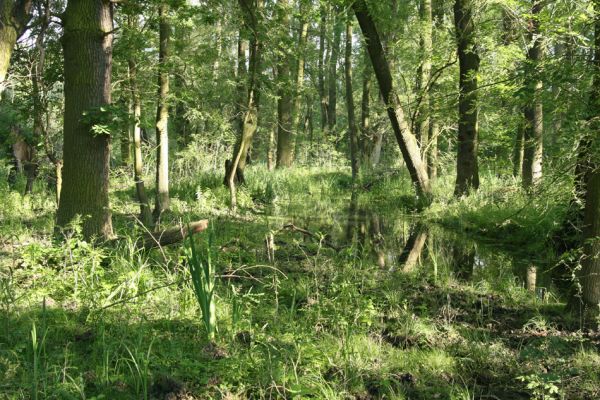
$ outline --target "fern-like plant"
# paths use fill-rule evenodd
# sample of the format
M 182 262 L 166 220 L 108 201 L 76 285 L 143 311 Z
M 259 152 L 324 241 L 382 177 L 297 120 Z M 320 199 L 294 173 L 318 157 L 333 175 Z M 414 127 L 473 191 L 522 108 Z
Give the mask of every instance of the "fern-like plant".
M 212 342 L 215 338 L 216 328 L 216 308 L 214 295 L 215 281 L 215 274 L 211 259 L 211 249 L 212 235 L 209 233 L 208 243 L 205 252 L 198 248 L 194 240 L 194 234 L 188 236 L 188 244 L 186 247 L 186 253 L 195 294 L 201 310 L 203 322 L 205 326 L 207 334 L 207 339 Z

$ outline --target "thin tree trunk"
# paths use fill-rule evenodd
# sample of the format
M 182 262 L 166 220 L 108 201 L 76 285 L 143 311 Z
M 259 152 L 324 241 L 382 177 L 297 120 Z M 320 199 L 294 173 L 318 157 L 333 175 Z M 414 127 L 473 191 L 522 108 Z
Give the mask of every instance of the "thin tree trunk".
M 440 133 L 440 129 L 439 125 L 435 119 L 431 119 L 429 126 L 429 141 L 427 155 L 427 166 L 429 179 L 433 182 L 437 179 L 438 169 L 438 137 Z M 433 107 L 429 108 L 432 109 Z
M 141 116 L 141 103 L 137 85 L 137 69 L 135 61 L 129 58 L 128 62 L 132 108 L 131 123 L 130 121 L 134 146 L 134 177 L 137 197 L 140 207 L 140 219 L 145 226 L 152 226 L 152 215 L 148 198 L 143 179 L 143 167 L 142 142 L 140 122 Z M 133 19 L 138 18 L 135 15 Z
M 169 8 L 168 3 L 164 2 L 159 7 L 159 36 L 158 93 L 158 100 L 156 120 L 157 155 L 156 178 L 156 191 L 155 206 L 153 214 L 155 220 L 158 221 L 162 213 L 169 209 L 170 204 L 169 187 L 169 139 L 168 132 L 169 110 L 168 100 L 169 92 L 169 43 L 170 39 Z
M 49 0 L 45 0 L 42 7 L 39 8 L 40 18 L 39 22 L 40 28 L 35 44 L 36 51 L 36 55 L 31 75 L 33 104 L 33 143 L 40 143 L 47 134 L 44 123 L 44 109 L 45 107 L 43 94 L 44 90 L 43 73 L 45 66 L 45 38 L 49 23 L 50 13 L 50 9 Z M 37 176 L 39 167 L 36 146 L 31 146 L 30 151 L 30 159 L 25 166 L 27 181 L 25 193 L 29 195 L 32 191 L 34 182 Z
M 258 125 L 259 83 L 259 74 L 261 66 L 261 44 L 259 39 L 258 24 L 258 18 L 263 2 L 260 0 L 253 4 L 252 0 L 239 0 L 239 4 L 244 14 L 246 28 L 250 31 L 251 39 L 249 67 L 247 79 L 247 104 L 244 110 L 244 116 L 242 132 L 237 152 L 232 160 L 232 164 L 227 176 L 230 190 L 231 209 L 235 210 L 237 206 L 236 179 L 237 173 L 240 168 L 240 163 L 246 159 L 254 135 L 257 129 Z
M 295 150 L 299 137 L 298 133 L 301 128 L 301 108 L 303 96 L 303 90 L 305 73 L 306 47 L 308 36 L 308 21 L 304 15 L 307 12 L 306 7 L 302 1 L 300 8 L 301 24 L 299 32 L 297 48 L 297 61 L 295 73 L 296 82 L 295 87 L 295 92 L 293 108 L 293 119 L 292 124 L 293 144 Z M 291 159 L 295 158 L 294 153 Z
M 542 177 L 543 151 L 543 107 L 541 98 L 543 87 L 542 81 L 538 77 L 538 69 L 543 57 L 542 39 L 539 35 L 539 14 L 542 9 L 542 0 L 532 0 L 531 19 L 529 22 L 529 38 L 532 45 L 527 54 L 527 70 L 528 74 L 527 81 L 532 98 L 525 107 L 525 115 L 526 125 L 524 135 L 524 150 L 522 176 L 522 184 L 525 189 L 529 189 L 536 186 L 540 181 Z
M 327 116 L 328 104 L 327 95 L 325 91 L 325 66 L 327 63 L 325 54 L 327 25 L 327 5 L 321 5 L 320 10 L 321 15 L 320 18 L 319 51 L 318 70 L 318 88 L 320 100 L 321 114 L 321 129 L 324 133 L 326 127 L 328 118 Z
M 423 154 L 423 160 L 427 159 L 427 152 L 429 139 L 430 111 L 430 102 L 432 59 L 432 39 L 433 29 L 431 0 L 421 0 L 419 10 L 421 26 L 421 35 L 420 39 L 421 57 L 420 75 L 418 80 L 419 84 L 419 89 L 420 102 L 417 114 L 417 128 L 415 133 Z
M 520 124 L 517 129 L 513 151 L 513 175 L 516 179 L 520 175 L 523 169 L 524 149 L 524 142 L 525 126 L 524 124 Z
M 337 109 L 337 66 L 339 57 L 341 38 L 343 27 L 340 17 L 336 15 L 334 24 L 333 41 L 331 51 L 331 58 L 329 63 L 328 96 L 328 124 L 327 129 L 332 132 L 337 122 L 337 117 L 336 113 Z
M 454 14 L 460 75 L 459 84 L 459 114 L 457 164 L 457 174 L 455 190 L 455 196 L 461 196 L 479 188 L 479 178 L 477 154 L 478 150 L 478 75 L 480 60 L 476 47 L 475 28 L 472 14 L 474 6 L 473 0 L 456 0 L 454 7 Z
M 345 69 L 346 91 L 346 100 L 348 116 L 348 125 L 350 145 L 351 165 L 353 180 L 356 180 L 359 172 L 359 164 L 358 155 L 359 151 L 358 146 L 358 138 L 355 115 L 355 108 L 353 96 L 352 73 L 352 35 L 353 37 L 352 21 L 350 15 L 346 24 L 345 59 Z
M 277 152 L 276 168 L 286 168 L 291 166 L 293 162 L 293 154 L 294 146 L 292 120 L 293 100 L 289 89 L 290 73 L 290 58 L 285 48 L 285 44 L 280 44 L 280 55 L 277 66 L 278 91 L 278 129 Z M 288 37 L 288 28 L 290 24 L 289 7 L 289 0 L 280 0 L 278 3 L 278 17 L 279 23 L 284 32 L 284 36 Z
M 5 89 L 5 81 L 10 64 L 11 56 L 15 45 L 18 39 L 24 32 L 25 28 L 31 17 L 32 0 L 1 0 L 0 3 L 0 97 Z
M 64 31 L 62 41 L 64 56 L 64 154 L 63 185 L 57 215 L 57 226 L 65 228 L 78 215 L 82 217 L 82 231 L 85 238 L 96 237 L 109 238 L 113 234 L 108 192 L 109 180 L 110 136 L 93 134 L 90 122 L 86 122 L 81 118 L 85 113 L 111 103 L 111 84 L 113 24 L 111 3 L 102 0 L 86 1 L 77 1 L 69 0 L 63 17 Z
M 422 160 L 418 144 L 414 136 L 410 131 L 406 120 L 404 111 L 401 105 L 397 94 L 394 90 L 392 77 L 375 24 L 369 13 L 364 0 L 356 0 L 353 5 L 354 11 L 364 36 L 367 42 L 367 46 L 371 60 L 379 85 L 382 97 L 387 107 L 387 111 L 398 143 L 418 195 L 427 201 L 431 198 L 431 190 L 425 164 Z
M 368 166 L 371 161 L 371 156 L 374 146 L 374 139 L 372 136 L 370 116 L 370 102 L 372 78 L 372 67 L 368 64 L 370 63 L 367 49 L 365 48 L 363 51 L 365 59 L 362 74 L 362 90 L 361 113 L 361 122 L 360 126 L 361 130 L 361 135 L 360 146 L 362 155 L 363 163 Z

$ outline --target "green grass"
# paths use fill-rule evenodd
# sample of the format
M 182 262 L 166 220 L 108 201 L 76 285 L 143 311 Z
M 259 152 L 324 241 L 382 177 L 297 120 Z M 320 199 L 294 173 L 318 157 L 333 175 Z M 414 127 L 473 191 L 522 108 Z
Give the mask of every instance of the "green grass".
M 480 192 L 467 199 L 453 200 L 451 178 L 438 180 L 435 203 L 422 214 L 416 214 L 408 177 L 388 171 L 364 175 L 358 185 L 358 194 L 351 206 L 351 181 L 348 169 L 317 167 L 268 172 L 260 165 L 247 170 L 248 185 L 239 192 L 240 215 L 229 215 L 227 190 L 212 170 L 180 172 L 173 190 L 173 208 L 167 217 L 172 223 L 210 217 L 214 227 L 212 264 L 215 278 L 213 301 L 218 332 L 209 340 L 211 327 L 203 322 L 183 245 L 146 253 L 137 246 L 133 235 L 137 231 L 130 178 L 119 173 L 113 181 L 112 201 L 116 231 L 131 238 L 113 247 L 95 247 L 75 235 L 61 242 L 52 241 L 53 198 L 39 186 L 35 196 L 25 198 L 2 187 L 0 270 L 0 399 L 72 399 L 162 399 L 173 393 L 199 399 L 291 398 L 346 399 L 408 399 L 539 398 L 596 399 L 600 394 L 596 338 L 563 312 L 564 296 L 545 271 L 555 257 L 546 239 L 564 214 L 565 200 L 558 188 L 532 199 L 512 182 L 484 175 Z M 391 271 L 414 229 L 416 219 L 423 223 L 428 237 L 416 269 Z M 544 293 L 527 290 L 527 266 L 538 266 L 537 285 Z M 326 237 L 320 241 L 280 227 L 288 222 Z M 274 233 L 275 261 L 269 259 L 264 238 Z M 204 246 L 208 234 L 198 235 L 198 246 Z

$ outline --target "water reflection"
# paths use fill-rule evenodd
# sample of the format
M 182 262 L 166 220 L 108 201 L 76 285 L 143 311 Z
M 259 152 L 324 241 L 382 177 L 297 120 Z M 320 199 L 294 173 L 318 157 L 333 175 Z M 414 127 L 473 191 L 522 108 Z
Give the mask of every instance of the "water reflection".
M 478 283 L 483 282 L 490 286 L 511 285 L 518 285 L 537 294 L 538 298 L 544 299 L 548 288 L 553 286 L 550 275 L 545 272 L 546 266 L 554 264 L 552 259 L 540 259 L 539 253 L 531 257 L 526 254 L 518 253 L 513 249 L 506 249 L 469 239 L 462 235 L 450 232 L 434 224 L 429 224 L 413 216 L 383 212 L 374 208 L 368 203 L 361 202 L 358 195 L 353 194 L 345 211 L 341 213 L 330 210 L 319 215 L 311 214 L 308 205 L 305 209 L 306 213 L 302 214 L 295 209 L 296 216 L 284 218 L 308 230 L 324 234 L 339 248 L 351 249 L 362 263 L 371 263 L 382 269 L 395 273 L 431 274 L 434 279 L 453 279 L 458 281 Z

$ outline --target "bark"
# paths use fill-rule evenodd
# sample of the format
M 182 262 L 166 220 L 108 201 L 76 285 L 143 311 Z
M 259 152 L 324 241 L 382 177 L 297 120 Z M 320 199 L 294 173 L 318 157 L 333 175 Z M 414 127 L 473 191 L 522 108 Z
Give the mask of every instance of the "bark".
M 478 75 L 480 60 L 476 47 L 475 28 L 472 14 L 474 6 L 473 0 L 456 0 L 454 7 L 454 15 L 460 76 L 459 83 L 459 110 L 457 156 L 457 175 L 455 189 L 455 196 L 461 196 L 479 188 L 478 158 L 478 148 Z
M 319 45 L 318 75 L 318 90 L 320 99 L 321 115 L 321 130 L 325 131 L 328 117 L 327 116 L 328 104 L 327 95 L 325 91 L 325 65 L 327 65 L 325 57 L 327 18 L 327 7 L 323 4 L 320 9 L 320 22 Z
M 294 143 L 292 121 L 293 99 L 289 88 L 290 84 L 290 58 L 285 47 L 285 43 L 280 44 L 280 55 L 277 66 L 278 94 L 278 100 L 277 104 L 278 112 L 278 129 L 277 152 L 276 168 L 286 168 L 291 166 L 293 162 Z M 289 0 L 282 0 L 278 2 L 278 18 L 280 26 L 284 32 L 283 43 L 287 39 L 290 22 L 289 9 Z
M 44 117 L 46 105 L 44 102 L 44 90 L 43 73 L 45 65 L 45 38 L 49 23 L 50 11 L 49 0 L 45 0 L 40 6 L 39 11 L 40 15 L 39 19 L 40 29 L 36 38 L 35 47 L 36 54 L 31 74 L 33 106 L 33 143 L 40 143 L 47 134 L 44 122 Z M 38 174 L 39 167 L 36 146 L 30 146 L 30 154 L 31 158 L 25 166 L 27 182 L 25 193 L 29 195 L 32 191 L 34 182 Z
M 341 39 L 341 35 L 343 28 L 340 18 L 336 16 L 335 22 L 334 24 L 333 41 L 331 49 L 331 57 L 329 61 L 328 98 L 328 109 L 327 113 L 328 117 L 328 122 L 327 127 L 329 131 L 333 130 L 337 122 L 337 118 L 336 114 L 337 108 L 337 67 L 339 56 Z
M 367 50 L 364 48 L 364 53 L 365 59 L 362 74 L 362 89 L 361 112 L 361 121 L 360 125 L 361 133 L 361 140 L 359 141 L 363 160 L 365 165 L 367 165 L 372 161 L 370 157 L 374 148 L 374 137 L 372 137 L 370 114 L 370 102 L 372 79 L 372 69 L 369 63 L 369 56 Z
M 422 160 L 419 147 L 415 137 L 410 131 L 405 117 L 405 113 L 400 103 L 398 95 L 394 90 L 392 77 L 375 24 L 369 13 L 364 0 L 357 0 L 353 5 L 354 12 L 367 42 L 367 47 L 383 99 L 387 107 L 387 111 L 398 143 L 412 180 L 418 195 L 426 201 L 430 200 L 431 192 L 426 167 Z
M 542 39 L 539 35 L 539 14 L 542 9 L 542 0 L 532 0 L 531 19 L 528 24 L 529 37 L 531 45 L 527 55 L 527 83 L 531 92 L 532 98 L 525 107 L 525 115 L 526 125 L 524 135 L 524 150 L 522 174 L 522 184 L 525 189 L 529 189 L 536 186 L 540 181 L 542 177 L 543 151 L 543 107 L 541 99 L 543 87 L 542 81 L 538 77 L 538 69 L 543 57 Z
M 430 102 L 432 59 L 432 39 L 433 29 L 431 0 L 421 0 L 419 12 L 420 16 L 421 28 L 420 46 L 421 50 L 421 61 L 418 92 L 420 96 L 419 109 L 418 107 L 416 130 L 415 134 L 420 144 L 424 159 L 427 159 L 427 152 L 429 139 L 430 111 Z
M 348 116 L 348 126 L 350 146 L 352 177 L 355 181 L 359 172 L 359 164 L 358 155 L 359 151 L 358 146 L 358 138 L 355 115 L 355 108 L 353 96 L 352 73 L 352 38 L 353 34 L 352 21 L 349 17 L 346 25 L 345 58 L 345 70 L 346 92 L 346 100 Z
M 10 64 L 10 59 L 15 45 L 18 39 L 24 32 L 31 17 L 32 0 L 0 0 L 0 97 L 5 87 L 5 81 Z
M 65 228 L 78 215 L 83 218 L 82 229 L 84 237 L 88 239 L 97 236 L 105 238 L 112 236 L 112 224 L 108 192 L 109 180 L 110 136 L 92 132 L 93 124 L 83 119 L 84 113 L 97 110 L 111 102 L 111 84 L 113 24 L 111 3 L 100 0 L 89 1 L 69 0 L 63 18 L 64 30 L 62 40 L 64 57 L 64 161 L 62 190 L 57 215 L 57 226 Z
M 525 127 L 526 126 L 522 125 L 518 127 L 515 137 L 515 141 L 513 151 L 513 175 L 516 179 L 520 174 L 523 169 L 524 147 L 524 141 Z
M 149 250 L 153 248 L 166 246 L 181 243 L 189 235 L 201 232 L 207 229 L 209 224 L 209 220 L 201 220 L 189 224 L 185 226 L 173 228 L 156 232 L 146 233 L 143 237 L 143 245 L 144 249 Z
M 438 137 L 440 133 L 440 128 L 437 121 L 431 119 L 429 126 L 429 147 L 427 153 L 427 166 L 429 179 L 433 182 L 437 179 L 438 169 Z M 430 98 L 432 102 L 434 101 Z
M 583 266 L 581 278 L 582 290 L 582 298 L 584 303 L 592 307 L 597 307 L 600 302 L 600 173 L 597 167 L 590 175 L 587 184 L 587 191 L 584 222 L 584 255 Z
M 227 178 L 230 194 L 231 207 L 234 211 L 237 205 L 236 188 L 236 178 L 237 174 L 240 170 L 240 163 L 246 159 L 254 135 L 258 127 L 259 81 L 259 76 L 261 61 L 261 43 L 259 39 L 258 24 L 258 16 L 262 7 L 262 0 L 257 1 L 254 6 L 252 0 L 239 0 L 239 3 L 244 13 L 245 19 L 245 24 L 249 29 L 251 34 L 250 59 L 247 80 L 247 102 L 244 109 L 244 117 L 242 130 L 237 151 L 234 155 L 230 168 L 227 172 Z
M 588 143 L 587 171 L 583 176 L 587 179 L 584 222 L 584 256 L 581 280 L 582 286 L 582 298 L 585 304 L 597 308 L 600 303 L 600 162 L 598 158 L 600 146 L 600 124 L 598 120 L 600 114 L 600 0 L 594 0 L 593 4 L 596 12 L 595 21 L 595 32 L 594 78 L 590 103 L 590 114 L 593 114 L 592 131 Z
M 293 109 L 293 118 L 292 125 L 293 133 L 294 149 L 297 147 L 298 143 L 299 132 L 301 128 L 301 110 L 303 95 L 303 91 L 305 72 L 306 48 L 308 37 L 308 21 L 304 15 L 307 11 L 304 3 L 301 3 L 300 11 L 301 25 L 298 35 L 297 53 L 297 61 L 295 73 L 295 91 Z M 294 158 L 295 154 L 291 156 Z
M 170 205 L 169 186 L 169 138 L 168 134 L 169 106 L 168 98 L 169 94 L 169 69 L 168 65 L 169 59 L 170 26 L 168 13 L 169 9 L 168 3 L 164 2 L 159 5 L 159 50 L 158 73 L 158 92 L 156 122 L 157 154 L 156 177 L 156 188 L 155 207 L 153 213 L 154 219 L 158 221 L 162 213 L 169 209 Z
M 130 88 L 132 107 L 131 123 L 130 121 L 134 146 L 134 177 L 137 197 L 140 207 L 140 219 L 145 226 L 152 226 L 152 215 L 148 198 L 145 188 L 145 184 L 143 180 L 143 167 L 142 144 L 142 139 L 140 123 L 141 115 L 141 102 L 137 85 L 137 67 L 134 59 L 129 59 L 128 63 L 130 83 Z

